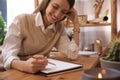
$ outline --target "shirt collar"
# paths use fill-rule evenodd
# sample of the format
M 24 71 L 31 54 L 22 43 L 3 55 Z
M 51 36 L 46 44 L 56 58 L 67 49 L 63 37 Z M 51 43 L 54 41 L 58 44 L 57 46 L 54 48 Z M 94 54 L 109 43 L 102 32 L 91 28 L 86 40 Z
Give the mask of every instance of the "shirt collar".
M 44 33 L 45 31 L 45 25 L 44 27 L 42 16 L 40 12 L 39 11 L 36 15 L 35 20 L 35 24 L 36 26 L 41 28 Z M 53 29 L 53 31 L 56 31 L 55 24 L 52 24 L 48 26 L 47 29 Z

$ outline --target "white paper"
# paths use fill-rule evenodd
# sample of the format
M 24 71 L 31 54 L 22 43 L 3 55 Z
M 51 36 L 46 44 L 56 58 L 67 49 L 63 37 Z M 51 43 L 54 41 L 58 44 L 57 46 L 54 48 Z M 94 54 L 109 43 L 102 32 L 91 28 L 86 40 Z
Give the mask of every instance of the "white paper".
M 53 65 L 48 63 L 48 64 L 45 70 L 40 71 L 42 72 L 45 73 L 50 73 L 62 71 L 69 69 L 80 67 L 82 67 L 82 65 L 78 64 L 71 63 L 58 60 L 52 59 L 48 59 L 48 61 L 53 63 L 57 65 Z
M 79 51 L 78 54 L 81 55 L 99 55 L 99 53 L 98 52 L 90 51 Z

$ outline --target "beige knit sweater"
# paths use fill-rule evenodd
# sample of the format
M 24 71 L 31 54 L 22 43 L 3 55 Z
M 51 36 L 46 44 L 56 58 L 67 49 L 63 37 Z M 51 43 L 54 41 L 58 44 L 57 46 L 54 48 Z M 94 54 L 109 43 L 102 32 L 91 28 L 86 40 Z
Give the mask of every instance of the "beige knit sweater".
M 35 24 L 35 14 L 23 14 L 17 17 L 19 20 L 20 21 L 18 25 L 19 26 L 21 27 L 21 35 L 23 40 L 22 41 L 21 49 L 19 54 L 17 55 L 22 56 L 24 56 L 38 54 L 48 55 L 53 47 L 55 45 L 59 38 L 63 30 L 63 28 L 61 24 L 62 23 L 58 23 L 54 26 L 56 26 L 55 29 L 56 27 L 56 32 L 53 33 L 52 29 L 50 32 L 49 30 L 49 37 L 48 35 L 43 33 L 40 27 L 36 27 Z

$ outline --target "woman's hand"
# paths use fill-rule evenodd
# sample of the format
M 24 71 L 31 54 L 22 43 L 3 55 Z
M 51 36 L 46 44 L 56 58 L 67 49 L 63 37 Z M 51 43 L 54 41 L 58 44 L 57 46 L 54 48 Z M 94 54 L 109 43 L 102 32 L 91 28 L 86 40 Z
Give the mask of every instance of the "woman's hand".
M 47 65 L 48 61 L 43 55 L 34 55 L 34 56 L 25 61 L 15 60 L 13 60 L 12 65 L 12 67 L 17 69 L 23 71 L 30 73 L 35 73 L 41 70 L 45 69 L 46 65 Z M 34 58 L 33 59 L 33 57 L 34 57 Z
M 26 66 L 25 67 L 26 69 L 25 70 L 31 73 L 36 73 L 38 71 L 45 69 L 46 66 L 48 62 L 46 58 L 42 55 L 34 55 L 34 56 L 30 58 L 26 61 L 25 62 Z
M 76 11 L 73 7 L 67 15 L 67 18 L 71 20 L 75 26 L 76 23 L 77 24 L 79 24 L 77 11 Z
M 73 28 L 74 33 L 73 37 L 75 41 L 75 42 L 79 47 L 79 36 L 80 28 L 79 30 L 80 24 L 79 23 L 77 11 L 76 11 L 73 7 L 67 15 L 67 19 L 68 18 L 72 21 L 74 25 L 74 30 Z

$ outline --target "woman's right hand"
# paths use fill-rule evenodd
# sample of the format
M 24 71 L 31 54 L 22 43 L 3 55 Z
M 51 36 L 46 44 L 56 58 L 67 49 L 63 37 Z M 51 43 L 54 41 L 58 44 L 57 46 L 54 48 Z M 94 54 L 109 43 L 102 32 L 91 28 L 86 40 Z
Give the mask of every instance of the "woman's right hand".
M 12 67 L 25 72 L 31 73 L 35 73 L 41 70 L 45 69 L 46 65 L 47 65 L 48 61 L 43 55 L 34 55 L 34 56 L 25 61 L 15 60 L 13 60 L 12 65 Z M 34 57 L 34 58 L 33 59 L 33 57 Z

